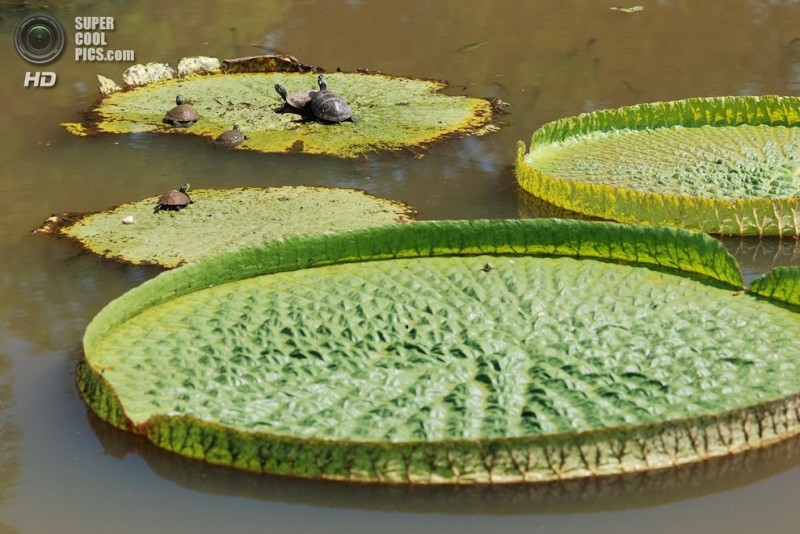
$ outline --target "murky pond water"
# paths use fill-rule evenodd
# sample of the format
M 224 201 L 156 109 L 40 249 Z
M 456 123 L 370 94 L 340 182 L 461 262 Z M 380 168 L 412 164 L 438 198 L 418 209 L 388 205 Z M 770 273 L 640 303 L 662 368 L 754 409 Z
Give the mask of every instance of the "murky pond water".
M 158 270 L 117 266 L 81 253 L 64 241 L 28 235 L 50 212 L 95 210 L 160 192 L 190 180 L 194 187 L 270 186 L 299 184 L 356 187 L 382 197 L 405 200 L 420 210 L 420 218 L 509 218 L 537 215 L 518 193 L 512 169 L 516 140 L 526 140 L 545 121 L 582 112 L 649 101 L 729 94 L 796 94 L 800 86 L 800 3 L 786 0 L 639 0 L 646 9 L 632 14 L 608 9 L 616 3 L 597 0 L 327 1 L 247 1 L 235 5 L 199 0 L 192 2 L 52 2 L 71 40 L 75 15 L 114 16 L 117 28 L 108 34 L 109 47 L 135 50 L 137 61 L 171 61 L 196 53 L 228 58 L 279 50 L 328 69 L 366 67 L 394 74 L 450 80 L 453 94 L 500 97 L 513 105 L 502 130 L 484 137 L 456 139 L 435 145 L 421 159 L 406 153 L 379 155 L 350 162 L 298 155 L 270 155 L 214 151 L 203 140 L 149 135 L 76 138 L 59 127 L 96 99 L 95 73 L 118 79 L 128 63 L 76 63 L 72 45 L 50 69 L 58 73 L 57 87 L 47 90 L 21 87 L 25 72 L 32 69 L 15 54 L 13 32 L 23 13 L 0 5 L 0 62 L 5 71 L 0 81 L 0 248 L 2 285 L 0 302 L 0 532 L 248 532 L 268 529 L 280 532 L 423 531 L 448 532 L 573 532 L 583 528 L 595 532 L 793 532 L 800 520 L 795 494 L 800 483 L 800 439 L 732 459 L 649 476 L 548 486 L 495 488 L 378 488 L 261 477 L 211 467 L 164 453 L 95 419 L 80 401 L 73 383 L 83 329 L 94 314 L 111 299 L 156 274 Z M 724 240 L 752 275 L 780 264 L 800 264 L 796 241 L 736 239 Z

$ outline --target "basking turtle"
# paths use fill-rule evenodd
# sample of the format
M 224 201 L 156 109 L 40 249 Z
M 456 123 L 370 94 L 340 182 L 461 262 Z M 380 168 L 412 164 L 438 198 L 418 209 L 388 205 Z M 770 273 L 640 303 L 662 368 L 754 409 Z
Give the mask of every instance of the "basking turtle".
M 224 132 L 216 138 L 214 142 L 215 146 L 222 148 L 233 148 L 248 138 L 241 132 L 238 125 L 234 124 L 231 129 Z
M 276 91 L 282 98 L 284 100 L 284 104 L 277 112 L 290 112 L 304 114 L 308 114 L 310 111 L 311 91 L 300 91 L 289 94 L 283 86 L 279 84 L 274 85 Z
M 349 120 L 356 123 L 352 111 L 346 101 L 338 95 L 332 92 L 327 90 L 327 84 L 324 77 L 321 73 L 318 77 L 318 82 L 320 90 L 311 92 L 311 100 L 310 104 L 313 114 L 318 118 L 326 122 L 339 123 Z
M 190 186 L 190 184 L 186 183 L 177 190 L 173 190 L 164 194 L 157 200 L 157 204 L 154 211 L 167 210 L 179 210 L 187 206 L 193 202 L 187 193 Z
M 194 124 L 200 117 L 197 111 L 188 104 L 184 103 L 184 99 L 181 95 L 177 95 L 176 100 L 176 106 L 169 110 L 165 115 L 164 122 L 176 127 L 188 127 Z

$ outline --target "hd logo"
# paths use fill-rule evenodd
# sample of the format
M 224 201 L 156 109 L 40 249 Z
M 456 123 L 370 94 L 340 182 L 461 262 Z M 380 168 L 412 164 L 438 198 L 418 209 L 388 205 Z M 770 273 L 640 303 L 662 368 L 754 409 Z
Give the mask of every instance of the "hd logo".
M 57 77 L 56 73 L 47 71 L 39 72 L 40 71 L 32 72 L 29 71 L 25 73 L 24 83 L 24 87 L 40 87 L 45 88 L 52 87 L 56 84 Z
M 24 18 L 15 30 L 15 46 L 20 56 L 29 63 L 36 65 L 43 65 L 51 62 L 58 58 L 65 46 L 66 37 L 63 28 L 55 18 L 48 15 L 34 14 Z M 23 83 L 23 87 L 45 88 L 52 87 L 56 84 L 57 76 L 55 72 L 47 71 L 40 71 L 36 72 L 26 71 Z

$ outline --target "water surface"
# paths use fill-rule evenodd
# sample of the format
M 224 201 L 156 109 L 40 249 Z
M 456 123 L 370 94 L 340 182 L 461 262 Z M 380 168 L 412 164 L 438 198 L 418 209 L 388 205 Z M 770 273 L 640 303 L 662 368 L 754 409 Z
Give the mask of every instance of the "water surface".
M 233 5 L 205 0 L 166 3 L 108 2 L 51 2 L 71 39 L 74 15 L 115 16 L 116 28 L 108 37 L 110 47 L 135 50 L 138 61 L 168 61 L 199 54 L 230 58 L 278 50 L 327 69 L 368 67 L 393 74 L 450 80 L 453 94 L 502 98 L 512 104 L 501 132 L 436 144 L 421 159 L 407 152 L 346 161 L 299 155 L 272 155 L 215 151 L 204 140 L 153 135 L 110 136 L 82 139 L 67 134 L 58 123 L 78 119 L 80 110 L 96 101 L 96 73 L 119 80 L 128 63 L 76 63 L 71 46 L 49 69 L 58 72 L 58 86 L 49 90 L 21 87 L 28 66 L 15 53 L 12 34 L 23 13 L 0 6 L 0 62 L 6 70 L 0 82 L 0 206 L 0 532 L 251 532 L 267 528 L 280 532 L 424 531 L 447 532 L 635 532 L 793 532 L 800 520 L 795 491 L 800 483 L 798 440 L 737 458 L 644 477 L 535 487 L 487 488 L 376 488 L 252 476 L 181 459 L 109 427 L 87 412 L 72 381 L 86 322 L 108 301 L 158 273 L 155 269 L 118 266 L 82 253 L 65 241 L 28 235 L 50 212 L 96 210 L 158 193 L 189 181 L 196 187 L 311 185 L 357 187 L 379 196 L 407 201 L 426 219 L 535 217 L 543 209 L 519 193 L 511 168 L 518 139 L 528 142 L 534 129 L 546 121 L 587 111 L 651 101 L 731 94 L 796 94 L 800 86 L 800 4 L 789 1 L 725 0 L 638 0 L 645 10 L 630 14 L 607 9 L 616 4 L 597 0 L 465 0 L 454 2 L 370 0 L 244 1 Z M 734 239 L 723 240 L 744 264 L 749 277 L 780 264 L 798 264 L 797 241 Z

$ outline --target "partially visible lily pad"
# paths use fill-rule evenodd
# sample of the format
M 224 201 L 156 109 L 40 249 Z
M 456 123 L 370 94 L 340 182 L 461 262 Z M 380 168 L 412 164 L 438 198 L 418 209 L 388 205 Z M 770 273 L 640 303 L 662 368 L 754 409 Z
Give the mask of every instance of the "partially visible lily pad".
M 109 94 L 88 114 L 81 130 L 72 125 L 65 125 L 71 133 L 89 130 L 94 132 L 123 133 L 154 131 L 163 133 L 192 134 L 214 139 L 233 124 L 238 124 L 250 137 L 239 148 L 271 153 L 300 152 L 348 157 L 355 157 L 375 152 L 424 145 L 447 136 L 492 131 L 493 105 L 486 99 L 443 95 L 446 83 L 365 73 L 331 73 L 327 75 L 328 88 L 343 97 L 350 105 L 358 122 L 333 125 L 290 113 L 277 113 L 283 102 L 273 87 L 280 83 L 290 92 L 318 89 L 316 74 L 308 67 L 289 57 L 265 56 L 221 63 L 221 74 L 208 70 L 193 71 L 192 77 L 158 81 L 147 85 Z M 201 119 L 189 129 L 176 130 L 163 123 L 164 113 L 173 106 L 177 94 L 183 95 L 200 114 Z
M 178 211 L 155 211 L 158 196 L 95 213 L 63 215 L 50 217 L 37 232 L 63 235 L 76 240 L 87 249 L 104 257 L 135 264 L 157 264 L 168 268 L 226 251 L 296 235 L 317 234 L 410 221 L 415 212 L 405 203 L 377 198 L 358 190 L 320 187 L 287 187 L 269 188 L 242 188 L 225 190 L 203 189 L 189 191 L 193 203 Z
M 624 222 L 678 226 L 724 235 L 800 235 L 800 97 L 763 96 L 702 98 L 639 105 L 612 110 L 604 110 L 559 120 L 545 125 L 535 132 L 528 153 L 520 143 L 516 167 L 519 183 L 530 193 L 563 208 L 593 216 Z

